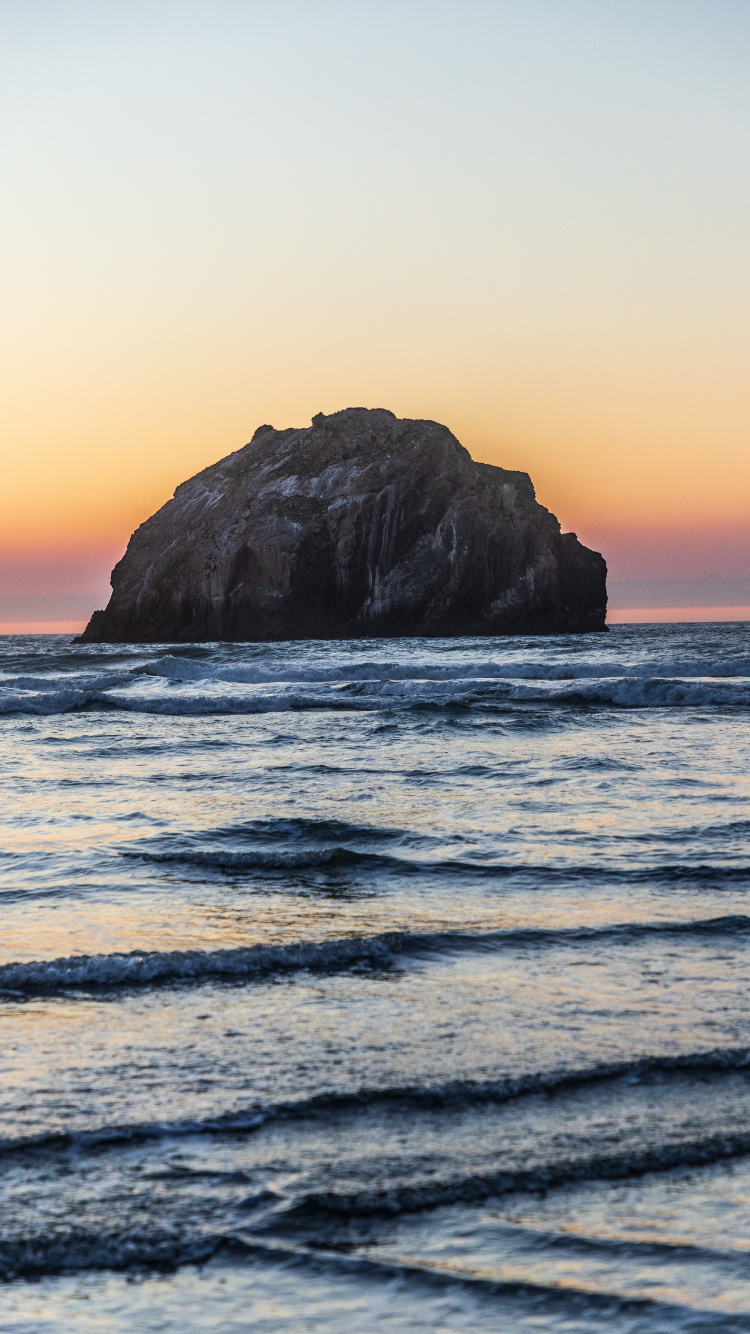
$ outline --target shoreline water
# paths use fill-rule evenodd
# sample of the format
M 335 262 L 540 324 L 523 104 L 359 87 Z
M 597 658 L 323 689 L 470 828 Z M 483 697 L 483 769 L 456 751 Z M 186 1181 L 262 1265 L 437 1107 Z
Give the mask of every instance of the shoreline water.
M 615 627 L 607 637 L 216 646 L 75 646 L 63 639 L 0 639 L 0 764 L 5 780 L 0 886 L 4 928 L 0 942 L 0 1167 L 5 1205 L 0 1235 L 4 1329 L 135 1329 L 283 1329 L 600 1330 L 750 1330 L 750 1030 L 744 998 L 750 982 L 750 629 L 744 624 Z

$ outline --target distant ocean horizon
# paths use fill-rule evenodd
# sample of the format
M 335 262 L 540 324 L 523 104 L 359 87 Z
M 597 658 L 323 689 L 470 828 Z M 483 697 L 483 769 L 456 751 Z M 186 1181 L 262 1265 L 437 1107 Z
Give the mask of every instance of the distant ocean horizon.
M 82 632 L 95 608 L 105 606 L 109 598 L 109 570 L 116 557 L 112 553 L 103 560 L 63 566 L 59 569 L 49 564 L 3 569 L 8 588 L 0 596 L 0 635 L 38 633 L 78 635 Z M 750 621 L 750 577 L 618 578 L 608 578 L 608 624 Z M 36 587 L 47 590 L 35 593 Z
M 750 603 L 740 605 L 680 605 L 608 606 L 607 621 L 608 625 L 660 623 L 670 623 L 743 622 L 750 621 Z M 62 620 L 17 620 L 0 621 L 0 636 L 15 636 L 47 634 L 76 636 L 82 633 L 88 623 L 87 619 Z

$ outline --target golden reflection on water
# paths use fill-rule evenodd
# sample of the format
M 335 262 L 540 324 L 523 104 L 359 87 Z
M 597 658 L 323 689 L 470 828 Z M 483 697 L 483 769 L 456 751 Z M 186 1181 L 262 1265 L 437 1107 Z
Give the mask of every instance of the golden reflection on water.
M 330 898 L 330 885 L 301 886 L 296 894 L 288 888 L 253 889 L 231 882 L 217 886 L 196 886 L 193 900 L 176 893 L 171 901 L 165 885 L 159 894 L 119 894 L 110 901 L 90 898 L 6 904 L 0 948 L 0 962 L 52 959 L 76 955 L 137 951 L 230 949 L 258 944 L 282 944 L 291 940 L 312 942 L 380 933 L 475 933 L 595 929 L 646 922 L 674 923 L 691 920 L 691 905 L 641 891 L 613 903 L 561 889 L 557 894 L 549 889 L 536 902 L 532 893 L 520 901 L 515 890 L 498 888 L 489 900 L 486 892 L 465 888 L 458 906 L 452 896 L 436 894 L 434 886 L 422 894 Z M 743 894 L 724 894 L 716 905 L 716 914 L 740 914 L 747 909 Z

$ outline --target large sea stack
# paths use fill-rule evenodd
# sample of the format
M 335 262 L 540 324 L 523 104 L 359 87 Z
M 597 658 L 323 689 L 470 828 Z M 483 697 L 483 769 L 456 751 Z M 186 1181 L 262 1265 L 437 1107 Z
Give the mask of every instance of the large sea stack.
M 387 410 L 352 408 L 327 416 L 318 414 L 307 429 L 259 427 L 249 444 L 179 486 L 172 499 L 135 531 L 111 578 L 113 592 L 106 610 L 95 612 L 79 642 L 253 641 L 373 637 L 575 633 L 605 630 L 607 565 L 601 555 L 584 547 L 573 534 L 562 534 L 557 519 L 537 502 L 529 475 L 475 461 L 446 427 L 428 420 L 400 420 Z

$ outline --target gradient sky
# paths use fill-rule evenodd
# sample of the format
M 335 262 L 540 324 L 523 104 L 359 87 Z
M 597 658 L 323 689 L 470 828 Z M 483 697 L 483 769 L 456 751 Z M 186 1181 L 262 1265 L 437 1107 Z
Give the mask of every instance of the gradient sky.
M 635 606 L 750 604 L 750 3 L 732 0 L 181 0 L 0 0 L 1 379 L 0 622 L 80 620 L 106 599 L 108 572 L 133 530 L 188 476 L 246 442 L 258 424 L 305 425 L 315 412 L 362 404 L 446 422 L 476 457 L 530 472 L 540 500 L 609 560 L 615 604 Z

